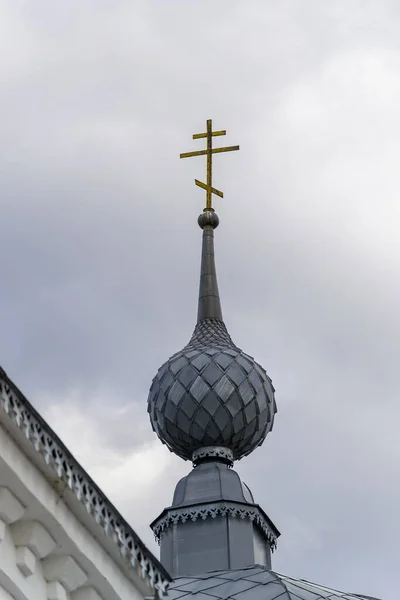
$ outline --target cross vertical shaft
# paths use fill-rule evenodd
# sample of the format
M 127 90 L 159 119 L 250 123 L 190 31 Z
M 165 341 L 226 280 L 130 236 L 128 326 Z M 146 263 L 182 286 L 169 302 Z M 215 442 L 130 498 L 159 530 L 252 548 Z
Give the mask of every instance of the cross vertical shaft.
M 209 211 L 212 207 L 212 121 L 210 118 L 207 122 L 207 179 L 206 202 L 206 207 Z

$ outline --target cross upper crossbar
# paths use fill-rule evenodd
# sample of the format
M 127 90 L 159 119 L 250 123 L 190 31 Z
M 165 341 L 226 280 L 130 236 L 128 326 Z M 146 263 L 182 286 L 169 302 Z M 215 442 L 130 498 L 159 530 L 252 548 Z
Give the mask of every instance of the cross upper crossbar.
M 226 131 L 222 130 L 213 132 L 212 129 L 212 119 L 207 120 L 207 130 L 205 133 L 193 134 L 193 139 L 207 138 L 207 148 L 204 150 L 182 153 L 180 154 L 180 158 L 184 158 L 207 155 L 207 183 L 205 184 L 196 179 L 195 180 L 195 184 L 206 191 L 206 209 L 212 209 L 212 193 L 222 198 L 223 197 L 223 193 L 212 186 L 212 154 L 239 150 L 239 146 L 232 146 L 217 148 L 212 148 L 212 137 L 226 135 Z

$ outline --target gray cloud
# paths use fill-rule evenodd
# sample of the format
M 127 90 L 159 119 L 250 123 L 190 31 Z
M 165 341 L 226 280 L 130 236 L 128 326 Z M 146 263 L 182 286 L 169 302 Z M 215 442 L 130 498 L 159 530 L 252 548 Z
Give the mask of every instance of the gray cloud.
M 203 173 L 202 159 L 179 163 L 178 153 L 195 147 L 190 134 L 202 129 L 206 118 L 213 117 L 216 126 L 228 129 L 227 143 L 240 143 L 241 151 L 216 160 L 216 183 L 226 194 L 218 203 L 217 262 L 225 319 L 234 340 L 266 367 L 276 386 L 279 411 L 274 429 L 264 446 L 236 467 L 284 535 L 274 561 L 275 569 L 351 591 L 392 599 L 397 581 L 395 559 L 400 530 L 396 520 L 400 491 L 396 476 L 400 462 L 397 360 L 400 348 L 400 333 L 397 315 L 400 295 L 398 223 L 399 65 L 399 10 L 396 2 L 247 1 L 92 2 L 63 5 L 41 0 L 32 7 L 15 0 L 2 3 L 0 78 L 1 294 L 0 298 L 1 365 L 62 434 L 64 425 L 57 415 L 79 407 L 112 461 L 136 470 L 140 451 L 169 467 L 152 479 L 125 489 L 107 469 L 101 472 L 95 457 L 96 448 L 83 449 L 72 427 L 64 432 L 72 451 L 80 455 L 148 543 L 153 543 L 144 526 L 168 503 L 178 476 L 190 468 L 153 447 L 146 412 L 146 394 L 157 367 L 188 340 L 194 325 L 201 235 L 195 220 L 204 200 L 191 181 Z

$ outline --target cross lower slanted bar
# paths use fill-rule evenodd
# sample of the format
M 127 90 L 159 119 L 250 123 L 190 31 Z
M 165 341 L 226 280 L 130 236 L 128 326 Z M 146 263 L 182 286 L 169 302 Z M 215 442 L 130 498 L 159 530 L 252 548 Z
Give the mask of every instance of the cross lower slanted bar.
M 206 209 L 212 209 L 212 193 L 222 198 L 224 193 L 212 187 L 212 154 L 239 150 L 239 146 L 233 146 L 218 148 L 212 148 L 212 137 L 226 135 L 226 131 L 224 130 L 212 132 L 212 121 L 211 119 L 207 121 L 207 131 L 204 133 L 194 134 L 193 139 L 207 138 L 207 148 L 204 150 L 189 152 L 180 154 L 180 158 L 184 158 L 207 155 L 207 183 L 205 184 L 196 179 L 195 180 L 195 184 L 206 191 Z

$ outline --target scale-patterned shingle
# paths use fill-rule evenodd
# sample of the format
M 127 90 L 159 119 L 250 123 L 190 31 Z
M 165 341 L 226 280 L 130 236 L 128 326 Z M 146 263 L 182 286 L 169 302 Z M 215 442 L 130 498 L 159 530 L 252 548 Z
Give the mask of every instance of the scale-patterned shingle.
M 189 344 L 181 351 L 175 354 L 161 367 L 153 380 L 148 399 L 148 410 L 153 428 L 163 443 L 182 458 L 190 460 L 194 451 L 207 446 L 223 446 L 232 450 L 234 459 L 239 459 L 248 454 L 263 442 L 267 433 L 271 430 L 276 409 L 273 385 L 265 370 L 251 357 L 234 345 L 223 322 L 218 319 L 204 319 L 197 324 Z
M 188 576 L 175 579 L 170 586 L 168 592 L 168 600 L 361 600 L 366 600 L 372 597 L 345 593 L 295 578 L 281 575 L 258 564 L 244 569 L 212 572 L 197 576 Z

